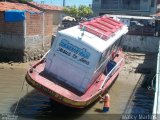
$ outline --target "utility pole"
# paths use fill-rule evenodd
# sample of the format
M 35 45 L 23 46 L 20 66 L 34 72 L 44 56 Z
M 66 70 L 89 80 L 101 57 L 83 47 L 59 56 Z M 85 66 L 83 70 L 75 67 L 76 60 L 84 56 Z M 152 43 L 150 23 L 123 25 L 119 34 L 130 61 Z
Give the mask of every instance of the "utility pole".
M 44 1 L 41 1 L 41 4 L 44 4 Z
M 63 0 L 63 7 L 65 7 L 65 0 Z

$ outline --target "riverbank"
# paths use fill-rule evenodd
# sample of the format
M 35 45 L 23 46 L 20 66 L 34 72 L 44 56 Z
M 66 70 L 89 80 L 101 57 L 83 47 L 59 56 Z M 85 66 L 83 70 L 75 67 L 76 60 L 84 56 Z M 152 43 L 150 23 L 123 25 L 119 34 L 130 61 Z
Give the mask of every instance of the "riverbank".
M 13 62 L 11 61 L 7 63 L 5 62 L 0 62 L 0 69 L 13 69 L 22 68 L 27 70 L 32 62 L 21 63 L 19 62 Z
M 126 66 L 124 68 L 128 70 L 128 69 L 128 68 L 132 68 L 132 70 L 133 71 L 135 70 L 137 65 L 140 64 L 142 64 L 145 59 L 148 60 L 146 59 L 151 59 L 156 57 L 156 53 L 155 56 L 153 53 L 147 54 L 141 53 L 125 52 L 126 62 Z M 11 69 L 18 68 L 27 68 L 25 69 L 29 68 L 29 66 L 35 61 L 23 62 L 15 62 L 12 61 L 8 62 L 0 62 L 0 69 L 4 69 L 11 68 Z M 149 68 L 152 67 L 153 63 L 152 65 L 152 61 L 151 63 L 148 64 L 147 62 L 148 65 L 145 64 L 144 66 L 149 67 Z M 149 58 L 144 58 L 147 56 Z M 130 72 L 131 70 L 131 69 L 129 69 Z M 155 60 L 154 62 L 156 62 Z M 154 65 L 155 67 L 155 64 Z

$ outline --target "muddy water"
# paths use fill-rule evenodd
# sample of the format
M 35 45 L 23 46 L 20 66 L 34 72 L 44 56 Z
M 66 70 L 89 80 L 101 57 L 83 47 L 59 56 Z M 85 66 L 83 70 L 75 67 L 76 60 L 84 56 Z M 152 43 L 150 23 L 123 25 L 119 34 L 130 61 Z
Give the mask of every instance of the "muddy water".
M 26 69 L 19 69 L 21 68 L 16 69 L 12 69 L 8 68 L 9 69 L 0 69 L 0 114 L 4 115 L 5 114 L 12 114 L 15 112 L 15 108 L 16 110 L 16 114 L 20 120 L 46 120 L 56 118 L 63 119 L 67 119 L 71 120 L 78 119 L 80 120 L 85 119 L 90 119 L 95 120 L 100 119 L 106 119 L 108 116 L 108 119 L 115 119 L 120 118 L 120 115 L 109 115 L 107 116 L 101 112 L 103 105 L 103 104 L 98 102 L 93 104 L 90 106 L 84 109 L 75 109 L 64 106 L 57 103 L 51 100 L 46 96 L 45 96 L 29 86 L 28 87 L 26 81 L 22 90 L 22 85 L 25 77 Z M 115 95 L 120 93 L 115 93 L 116 91 L 115 89 L 114 94 Z M 17 103 L 19 104 L 18 105 L 17 110 L 16 107 Z M 21 98 L 19 102 L 18 101 L 20 96 L 20 98 Z M 115 109 L 111 110 L 114 111 L 114 110 Z
M 120 74 L 118 78 L 113 85 L 109 91 L 109 92 L 111 99 L 111 104 L 110 111 L 107 113 L 103 113 L 101 112 L 103 105 L 102 103 L 98 102 L 98 101 L 93 104 L 90 106 L 84 109 L 73 109 L 59 104 L 55 102 L 50 100 L 47 96 L 45 96 L 34 89 L 30 86 L 27 86 L 27 83 L 25 83 L 21 93 L 21 90 L 22 84 L 25 78 L 26 69 L 20 68 L 6 68 L 4 69 L 0 69 L 0 114 L 13 114 L 15 110 L 16 109 L 16 116 L 17 114 L 19 120 L 45 120 L 56 119 L 81 120 L 85 119 L 92 120 L 115 120 L 120 119 L 121 114 L 123 113 L 125 109 L 129 99 L 133 91 L 135 86 L 140 78 L 141 74 L 136 74 L 132 72 L 128 71 L 128 69 L 124 68 L 124 69 Z M 138 108 L 140 107 L 142 111 L 147 107 L 140 104 L 144 102 L 144 96 L 141 101 L 141 103 L 136 104 Z M 17 101 L 20 96 L 21 98 L 19 102 Z M 19 103 L 17 109 L 16 108 L 16 107 L 17 103 L 17 102 Z M 148 109 L 146 110 L 151 109 L 152 105 L 151 107 L 147 108 Z M 132 110 L 133 107 L 129 109 Z

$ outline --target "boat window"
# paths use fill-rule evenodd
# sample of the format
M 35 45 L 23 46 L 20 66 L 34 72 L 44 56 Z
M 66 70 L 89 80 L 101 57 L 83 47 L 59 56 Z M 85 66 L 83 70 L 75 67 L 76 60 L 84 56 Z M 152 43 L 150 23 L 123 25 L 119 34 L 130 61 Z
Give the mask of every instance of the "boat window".
M 109 58 L 109 57 L 111 53 L 111 47 L 107 49 L 102 55 L 97 66 L 98 69 L 102 63 L 103 64 L 104 61 Z
M 97 66 L 96 69 L 100 69 L 101 67 L 99 66 L 104 66 L 101 64 L 105 64 L 105 59 L 107 63 L 107 59 L 108 61 L 111 57 L 111 56 L 113 49 L 116 53 L 118 49 L 121 45 L 121 42 L 122 38 L 121 38 L 119 39 L 106 50 L 107 51 L 102 54 Z
M 99 67 L 107 58 L 108 60 L 111 55 L 112 51 L 117 51 L 121 44 L 121 38 L 119 39 L 113 44 L 111 44 L 113 45 L 109 47 L 106 51 L 106 52 L 103 53 L 101 57 L 97 66 L 98 69 Z

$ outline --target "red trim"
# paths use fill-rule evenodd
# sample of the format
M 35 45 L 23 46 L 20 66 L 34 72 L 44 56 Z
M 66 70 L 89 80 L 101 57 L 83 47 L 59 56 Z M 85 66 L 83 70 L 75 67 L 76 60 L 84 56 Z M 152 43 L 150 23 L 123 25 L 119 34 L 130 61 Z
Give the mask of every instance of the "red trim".
M 107 82 L 102 91 L 99 91 L 99 89 L 105 78 L 105 75 L 103 74 L 98 78 L 97 79 L 93 84 L 87 91 L 87 92 L 80 96 L 77 95 L 73 93 L 73 92 L 66 89 L 54 83 L 40 75 L 36 72 L 34 72 L 34 69 L 32 72 L 28 72 L 30 71 L 29 69 L 26 77 L 27 82 L 32 86 L 44 94 L 48 96 L 58 102 L 68 106 L 77 108 L 81 108 L 85 107 L 96 100 L 99 96 L 99 94 L 103 94 L 105 91 L 113 82 L 119 73 L 121 69 L 124 65 L 124 61 L 123 61 L 120 66 L 120 67 Z M 40 71 L 39 72 L 43 71 L 45 62 L 39 61 L 39 62 L 35 64 L 39 66 L 36 67 L 36 71 Z M 114 59 L 116 63 L 117 62 L 123 57 L 124 58 L 123 54 L 120 54 L 119 57 L 117 57 Z

